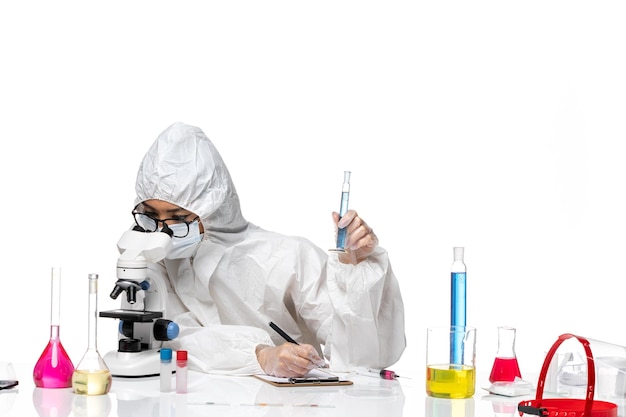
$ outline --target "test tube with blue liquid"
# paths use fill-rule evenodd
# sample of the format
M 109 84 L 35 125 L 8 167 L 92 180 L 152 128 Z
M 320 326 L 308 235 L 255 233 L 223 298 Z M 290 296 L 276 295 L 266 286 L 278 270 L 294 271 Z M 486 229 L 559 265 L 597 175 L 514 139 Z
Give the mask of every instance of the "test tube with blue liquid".
M 351 171 L 344 171 L 344 178 L 342 186 L 342 190 L 340 208 L 339 213 L 340 219 L 347 213 L 348 209 L 349 198 L 350 190 L 350 181 Z M 337 234 L 337 240 L 335 249 L 330 249 L 331 251 L 340 252 L 345 252 L 346 236 L 347 232 L 346 228 L 339 228 Z
M 463 346 L 466 323 L 466 266 L 464 263 L 464 247 L 453 247 L 454 260 L 451 267 L 451 337 L 450 360 L 451 364 L 463 365 Z

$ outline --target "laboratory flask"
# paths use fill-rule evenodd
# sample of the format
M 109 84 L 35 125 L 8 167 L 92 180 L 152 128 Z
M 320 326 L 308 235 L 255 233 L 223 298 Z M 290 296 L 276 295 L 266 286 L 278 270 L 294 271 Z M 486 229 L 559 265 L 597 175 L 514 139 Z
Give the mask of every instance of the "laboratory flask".
M 42 388 L 67 388 L 71 386 L 71 380 L 74 369 L 74 365 L 65 350 L 60 339 L 60 306 L 61 284 L 61 268 L 53 266 L 51 276 L 51 306 L 50 337 L 48 343 L 37 362 L 33 371 L 33 379 L 36 386 Z
M 498 329 L 498 347 L 497 352 L 490 375 L 489 380 L 491 383 L 498 382 L 510 382 L 515 381 L 515 378 L 522 378 L 515 351 L 516 328 L 505 326 L 500 326 Z
M 72 387 L 75 394 L 90 395 L 100 395 L 108 393 L 112 382 L 112 376 L 106 364 L 97 349 L 97 306 L 98 278 L 98 274 L 88 274 L 89 286 L 88 315 L 88 348 L 75 370 L 72 377 Z

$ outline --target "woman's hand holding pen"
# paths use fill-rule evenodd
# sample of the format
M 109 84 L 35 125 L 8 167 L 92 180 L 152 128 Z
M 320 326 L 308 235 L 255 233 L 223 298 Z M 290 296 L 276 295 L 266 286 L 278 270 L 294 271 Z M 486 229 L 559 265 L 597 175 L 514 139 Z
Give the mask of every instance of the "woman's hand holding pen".
M 333 220 L 337 228 L 347 228 L 346 246 L 345 246 L 347 253 L 340 253 L 338 257 L 340 262 L 347 264 L 357 264 L 366 259 L 375 249 L 378 244 L 378 239 L 371 228 L 358 214 L 355 210 L 348 210 L 340 220 L 338 212 L 332 212 Z
M 258 345 L 256 349 L 256 353 L 257 359 L 261 367 L 266 374 L 278 377 L 300 377 L 306 374 L 312 369 L 324 366 L 326 361 L 321 359 L 312 345 L 304 344 L 285 343 L 279 346 Z

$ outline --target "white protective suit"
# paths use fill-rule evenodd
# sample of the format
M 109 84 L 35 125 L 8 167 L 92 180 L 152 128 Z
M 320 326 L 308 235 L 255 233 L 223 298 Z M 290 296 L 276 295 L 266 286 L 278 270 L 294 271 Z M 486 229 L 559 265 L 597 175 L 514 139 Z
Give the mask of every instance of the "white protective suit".
M 191 369 L 220 374 L 253 374 L 262 372 L 254 351 L 258 344 L 277 345 L 286 342 L 267 325 L 272 320 L 298 342 L 311 344 L 330 361 L 331 371 L 348 371 L 355 366 L 386 367 L 396 362 L 405 348 L 404 309 L 398 283 L 392 271 L 386 251 L 378 246 L 368 259 L 356 265 L 339 263 L 336 255 L 327 253 L 304 238 L 285 236 L 264 230 L 245 220 L 242 215 L 238 196 L 227 168 L 213 144 L 199 128 L 176 122 L 165 130 L 152 145 L 141 163 L 136 182 L 137 204 L 150 199 L 158 199 L 177 205 L 198 215 L 204 227 L 204 235 L 194 256 L 184 259 L 166 259 L 149 267 L 151 276 L 160 277 L 167 283 L 169 292 L 166 318 L 175 321 L 181 328 L 178 338 L 168 343 L 173 349 L 188 349 Z

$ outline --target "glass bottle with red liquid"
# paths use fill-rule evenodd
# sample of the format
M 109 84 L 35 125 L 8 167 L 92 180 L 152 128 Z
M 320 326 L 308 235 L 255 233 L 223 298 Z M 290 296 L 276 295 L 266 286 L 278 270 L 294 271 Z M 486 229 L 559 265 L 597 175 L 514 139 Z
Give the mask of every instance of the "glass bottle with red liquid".
M 50 338 L 48 343 L 37 362 L 33 371 L 33 379 L 36 386 L 43 388 L 66 388 L 71 387 L 71 380 L 74 370 L 74 366 L 63 346 L 60 339 L 60 301 L 61 279 L 61 269 L 57 267 L 52 268 L 51 291 L 51 315 Z
M 498 349 L 490 375 L 489 380 L 491 383 L 498 382 L 511 382 L 515 381 L 516 377 L 521 379 L 521 374 L 515 351 L 515 345 L 516 329 L 512 327 L 502 326 L 498 328 Z

